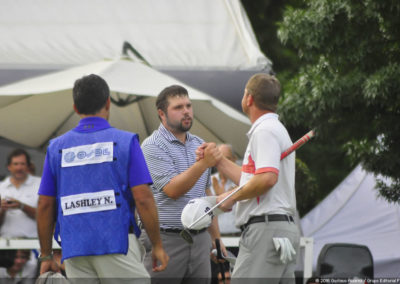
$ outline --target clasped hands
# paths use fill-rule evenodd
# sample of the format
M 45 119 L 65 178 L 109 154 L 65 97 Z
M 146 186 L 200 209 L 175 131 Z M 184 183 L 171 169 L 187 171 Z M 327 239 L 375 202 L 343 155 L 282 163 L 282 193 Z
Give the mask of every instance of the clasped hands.
M 217 166 L 219 162 L 223 159 L 223 155 L 222 153 L 218 148 L 215 143 L 211 142 L 207 143 L 204 143 L 197 148 L 195 152 L 196 154 L 196 161 L 205 160 L 205 161 L 208 166 L 208 167 L 212 167 Z M 235 203 L 232 198 L 229 198 L 223 203 L 218 207 L 225 212 L 230 211 L 231 211 L 234 204 Z M 223 199 L 229 194 L 230 194 L 230 190 L 225 192 L 217 196 L 217 203 L 218 203 Z
M 203 160 L 206 164 L 208 167 L 212 167 L 217 166 L 218 163 L 223 157 L 222 153 L 218 148 L 215 143 L 211 142 L 207 143 L 204 143 L 197 148 L 195 152 L 196 154 L 196 161 L 198 161 Z

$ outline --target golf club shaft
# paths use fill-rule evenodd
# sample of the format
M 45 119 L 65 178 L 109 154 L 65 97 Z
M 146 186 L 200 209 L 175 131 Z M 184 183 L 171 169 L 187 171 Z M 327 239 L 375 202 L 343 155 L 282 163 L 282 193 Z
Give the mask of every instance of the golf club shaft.
M 315 132 L 316 131 L 312 130 L 306 134 L 298 140 L 290 147 L 281 154 L 281 160 L 285 158 L 289 155 L 294 151 L 298 149 L 307 142 L 313 137 L 315 136 Z M 189 229 L 214 210 L 233 195 L 244 187 L 247 183 L 245 183 L 235 189 L 218 203 L 212 207 L 205 213 L 196 220 L 188 227 Z
M 314 130 L 309 131 L 309 132 L 299 139 L 290 147 L 285 151 L 281 154 L 281 160 L 285 158 L 285 157 L 289 155 L 294 151 L 298 149 L 316 135 Z

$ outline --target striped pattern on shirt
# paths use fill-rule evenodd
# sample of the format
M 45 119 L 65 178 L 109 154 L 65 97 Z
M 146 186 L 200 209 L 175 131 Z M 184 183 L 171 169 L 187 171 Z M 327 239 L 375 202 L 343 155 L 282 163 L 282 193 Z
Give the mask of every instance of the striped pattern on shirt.
M 151 186 L 158 209 L 160 226 L 162 228 L 169 228 L 182 229 L 181 216 L 181 212 L 190 199 L 206 196 L 205 191 L 210 185 L 210 169 L 206 170 L 191 189 L 187 193 L 176 200 L 169 198 L 162 189 L 174 177 L 191 167 L 196 161 L 196 156 L 195 151 L 204 141 L 200 138 L 187 132 L 187 138 L 185 144 L 181 143 L 178 139 L 161 124 L 159 129 L 153 132 L 152 135 L 145 139 L 141 145 L 153 182 Z

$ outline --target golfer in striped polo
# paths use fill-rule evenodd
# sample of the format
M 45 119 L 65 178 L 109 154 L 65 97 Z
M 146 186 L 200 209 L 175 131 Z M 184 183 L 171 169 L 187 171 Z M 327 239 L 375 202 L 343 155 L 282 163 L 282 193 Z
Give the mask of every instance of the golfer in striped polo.
M 162 272 L 155 273 L 151 271 L 152 265 L 150 256 L 146 257 L 145 264 L 155 284 L 168 279 L 168 283 L 180 283 L 191 278 L 196 279 L 196 283 L 202 280 L 206 283 L 210 281 L 211 274 L 210 261 L 210 252 L 212 248 L 212 240 L 220 237 L 216 217 L 209 229 L 197 230 L 190 230 L 193 237 L 193 244 L 188 244 L 179 234 L 183 228 L 181 221 L 181 212 L 189 200 L 210 195 L 210 167 L 215 165 L 221 154 L 216 150 L 215 146 L 205 149 L 205 158 L 196 162 L 195 149 L 203 143 L 202 139 L 188 132 L 192 125 L 193 119 L 193 108 L 186 89 L 177 85 L 173 85 L 164 89 L 157 97 L 156 106 L 161 123 L 158 129 L 142 143 L 142 149 L 153 180 L 152 188 L 158 208 L 160 224 L 160 231 L 164 248 L 170 257 L 168 268 Z M 140 239 L 142 239 L 148 252 L 152 249 L 145 234 Z

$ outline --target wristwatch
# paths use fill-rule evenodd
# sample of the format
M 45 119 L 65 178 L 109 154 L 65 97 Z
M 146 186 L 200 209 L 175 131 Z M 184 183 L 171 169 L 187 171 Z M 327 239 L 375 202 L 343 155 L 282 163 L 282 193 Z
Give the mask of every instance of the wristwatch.
M 41 254 L 39 254 L 38 259 L 38 261 L 45 261 L 53 259 L 53 253 L 50 254 L 45 256 L 41 256 Z
M 23 210 L 25 205 L 22 203 L 21 202 L 19 207 L 21 211 L 22 210 Z

